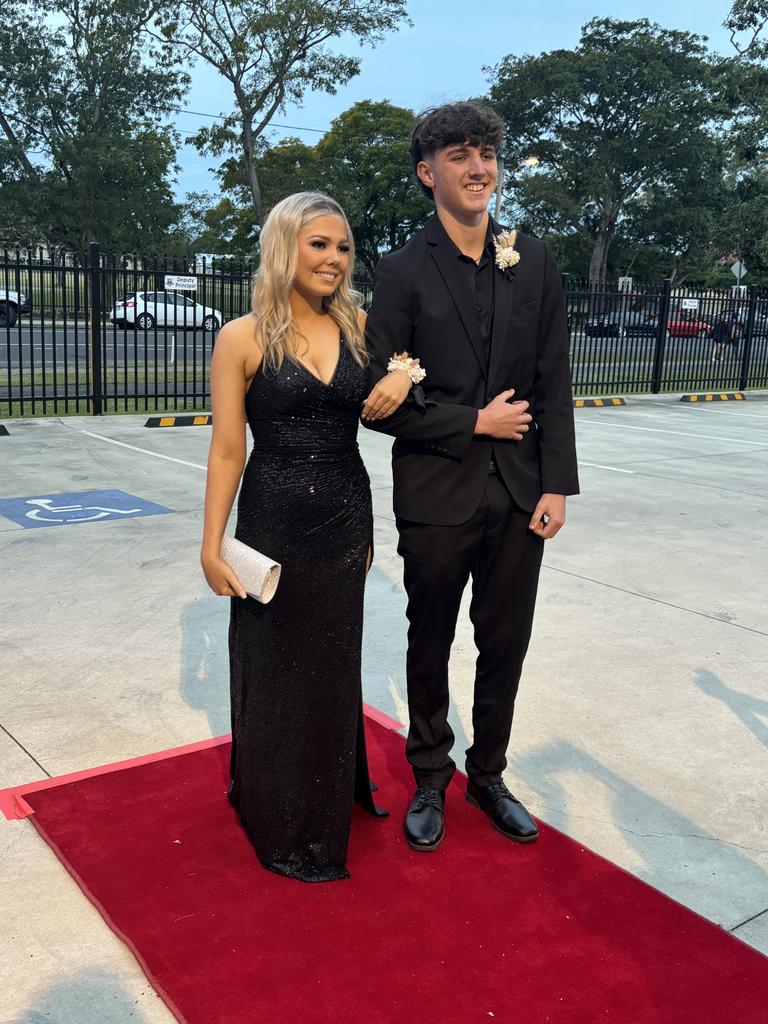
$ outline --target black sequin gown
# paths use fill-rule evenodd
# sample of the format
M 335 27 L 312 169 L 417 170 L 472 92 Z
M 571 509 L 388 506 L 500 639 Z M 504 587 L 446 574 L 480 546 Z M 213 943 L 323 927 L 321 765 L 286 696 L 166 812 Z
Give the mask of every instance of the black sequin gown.
M 282 575 L 273 602 L 263 606 L 251 598 L 232 598 L 230 628 L 232 746 L 230 798 L 262 864 L 272 871 L 306 881 L 329 881 L 348 877 L 346 862 L 353 799 L 375 814 L 369 781 L 362 720 L 361 651 L 366 560 L 372 545 L 372 513 L 369 480 L 356 443 L 360 407 L 367 392 L 366 376 L 342 341 L 337 368 L 327 386 L 304 367 L 286 359 L 278 372 L 258 369 L 244 401 L 254 443 L 239 493 L 236 537 L 282 563 Z

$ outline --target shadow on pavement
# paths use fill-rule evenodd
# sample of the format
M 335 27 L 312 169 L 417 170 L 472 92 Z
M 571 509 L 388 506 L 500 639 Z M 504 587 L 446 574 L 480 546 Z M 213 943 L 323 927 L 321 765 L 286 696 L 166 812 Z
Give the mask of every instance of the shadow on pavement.
M 125 992 L 116 976 L 102 968 L 82 971 L 38 994 L 32 1000 L 34 1004 L 10 1020 L 9 1024 L 100 1024 L 146 1024 L 148 1019 L 139 1009 L 135 999 Z M 153 994 L 151 999 L 160 999 Z M 145 989 L 150 989 L 147 981 Z
M 704 694 L 720 701 L 750 730 L 761 743 L 768 746 L 768 726 L 758 715 L 768 719 L 768 700 L 761 699 L 734 689 L 726 685 L 719 676 L 707 669 L 699 668 L 694 674 L 696 684 Z
M 214 596 L 206 587 L 200 596 L 187 603 L 182 610 L 181 617 L 180 696 L 190 707 L 206 711 L 211 736 L 216 737 L 230 733 L 228 641 L 229 599 Z
M 510 759 L 512 772 L 524 780 L 539 794 L 541 807 L 550 808 L 565 818 L 555 826 L 573 837 L 582 831 L 569 820 L 569 793 L 559 777 L 579 775 L 587 776 L 594 787 L 596 812 L 591 827 L 607 801 L 612 818 L 605 827 L 620 832 L 623 843 L 635 850 L 641 863 L 631 868 L 631 872 L 664 891 L 674 891 L 676 898 L 713 920 L 719 919 L 718 907 L 707 907 L 711 893 L 726 885 L 731 894 L 764 892 L 768 883 L 766 872 L 736 847 L 630 782 L 589 754 L 568 742 L 556 741 Z M 720 892 L 719 906 L 728 905 L 736 916 L 738 912 Z M 625 861 L 606 854 L 611 860 Z

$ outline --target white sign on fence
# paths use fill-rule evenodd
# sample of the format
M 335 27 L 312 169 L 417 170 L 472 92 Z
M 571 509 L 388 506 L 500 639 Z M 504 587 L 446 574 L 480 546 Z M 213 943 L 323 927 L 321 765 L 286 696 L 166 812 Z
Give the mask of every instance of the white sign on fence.
M 175 275 L 167 274 L 164 277 L 164 286 L 165 290 L 196 290 L 197 284 L 197 278 L 194 276 Z
M 682 298 L 681 308 L 684 310 L 698 311 L 699 307 L 699 299 L 693 298 Z
M 624 293 L 632 292 L 633 282 L 633 278 L 629 276 L 618 277 L 618 291 Z

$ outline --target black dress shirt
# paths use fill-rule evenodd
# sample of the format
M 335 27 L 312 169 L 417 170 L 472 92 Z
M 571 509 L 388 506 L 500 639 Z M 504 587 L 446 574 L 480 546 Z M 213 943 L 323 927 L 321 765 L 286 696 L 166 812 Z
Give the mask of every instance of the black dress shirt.
M 471 257 L 464 254 L 456 247 L 457 257 L 463 265 L 468 288 L 472 296 L 480 335 L 485 351 L 487 368 L 489 362 L 493 322 L 495 291 L 495 251 L 492 227 L 489 217 L 486 239 L 483 251 L 478 262 Z

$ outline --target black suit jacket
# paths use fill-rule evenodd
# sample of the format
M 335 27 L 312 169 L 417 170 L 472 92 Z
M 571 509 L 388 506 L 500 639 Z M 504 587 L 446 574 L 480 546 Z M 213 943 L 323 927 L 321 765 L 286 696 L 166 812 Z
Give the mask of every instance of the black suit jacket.
M 406 350 L 419 358 L 426 373 L 422 396 L 417 388 L 391 417 L 364 425 L 395 436 L 393 449 L 394 509 L 397 517 L 437 525 L 459 525 L 476 511 L 485 486 L 492 452 L 503 479 L 519 506 L 532 512 L 542 493 L 578 494 L 566 313 L 562 285 L 549 246 L 527 235 L 518 235 L 519 263 L 510 274 L 496 269 L 495 302 L 490 358 L 487 364 L 472 296 L 454 246 L 435 215 L 400 249 L 382 258 L 377 268 L 373 299 L 366 326 L 372 384 L 382 377 L 392 354 Z M 515 389 L 513 400 L 528 400 L 534 423 L 521 441 L 492 439 L 474 434 L 478 409 L 509 387 Z M 494 234 L 502 229 L 493 221 Z

